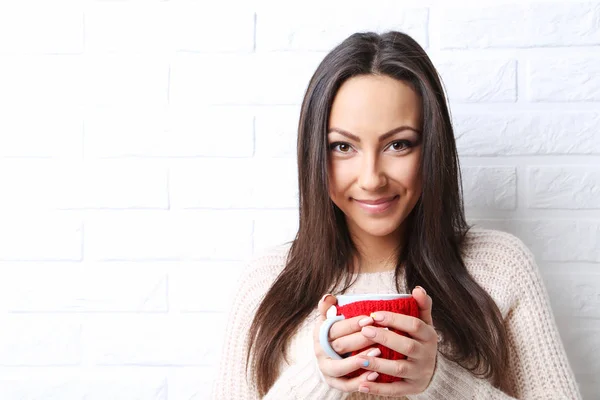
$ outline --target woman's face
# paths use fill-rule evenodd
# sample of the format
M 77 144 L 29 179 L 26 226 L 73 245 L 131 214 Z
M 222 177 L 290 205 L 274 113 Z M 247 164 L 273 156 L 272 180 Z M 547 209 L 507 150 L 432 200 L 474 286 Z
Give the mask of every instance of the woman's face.
M 421 142 L 421 98 L 407 83 L 385 76 L 361 75 L 346 80 L 336 94 L 331 110 L 328 129 L 330 198 L 344 212 L 351 234 L 359 237 L 372 236 L 383 237 L 393 234 L 403 234 L 402 224 L 414 207 L 421 194 L 420 162 L 422 150 Z

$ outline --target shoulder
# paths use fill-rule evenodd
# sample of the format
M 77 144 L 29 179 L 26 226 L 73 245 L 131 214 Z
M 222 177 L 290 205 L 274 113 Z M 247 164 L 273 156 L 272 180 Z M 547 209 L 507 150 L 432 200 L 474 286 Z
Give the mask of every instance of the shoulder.
M 521 239 L 510 233 L 494 229 L 472 228 L 467 234 L 461 248 L 463 260 L 470 274 L 490 295 L 497 303 L 502 313 L 506 314 L 516 301 L 519 293 L 522 288 L 533 281 L 540 281 L 538 268 L 533 254 Z
M 517 263 L 529 262 L 533 261 L 533 255 L 529 249 L 521 239 L 510 233 L 498 230 L 481 228 L 472 228 L 466 235 L 462 248 L 463 256 L 476 259 L 488 259 L 492 256 L 502 262 Z

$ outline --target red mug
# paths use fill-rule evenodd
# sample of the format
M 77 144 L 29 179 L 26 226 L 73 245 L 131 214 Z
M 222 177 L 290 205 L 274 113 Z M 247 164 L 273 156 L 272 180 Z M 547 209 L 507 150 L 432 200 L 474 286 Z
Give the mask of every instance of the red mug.
M 330 309 L 327 314 L 328 317 L 321 326 L 319 339 L 322 347 L 327 355 L 334 359 L 339 360 L 346 357 L 353 356 L 367 349 L 367 348 L 362 349 L 343 355 L 337 354 L 333 349 L 329 341 L 329 331 L 333 323 L 348 318 L 364 315 L 369 316 L 371 313 L 379 311 L 386 311 L 413 316 L 419 319 L 419 309 L 416 301 L 411 294 L 353 294 L 349 295 L 342 295 L 336 296 L 337 300 L 337 304 Z M 406 359 L 405 355 L 390 349 L 380 344 L 373 345 L 381 350 L 380 358 L 395 360 Z M 375 382 L 389 383 L 402 380 L 402 378 L 380 373 Z M 367 370 L 359 369 L 346 375 L 347 378 L 352 378 L 360 375 Z M 403 336 L 411 337 L 406 333 L 393 328 L 387 328 Z M 375 322 L 371 325 L 378 327 L 382 327 Z M 335 316 L 332 312 L 335 306 Z

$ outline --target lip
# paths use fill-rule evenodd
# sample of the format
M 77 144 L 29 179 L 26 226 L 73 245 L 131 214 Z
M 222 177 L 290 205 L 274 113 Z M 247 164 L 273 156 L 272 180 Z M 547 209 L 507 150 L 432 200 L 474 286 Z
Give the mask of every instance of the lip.
M 370 213 L 381 213 L 389 209 L 392 205 L 396 204 L 399 197 L 398 195 L 389 197 L 372 200 L 362 200 L 354 199 L 359 206 L 364 210 Z
M 393 200 L 396 196 L 389 196 L 391 197 L 382 198 L 375 200 L 361 200 L 355 199 L 355 201 L 365 204 L 374 205 L 376 205 L 389 202 Z

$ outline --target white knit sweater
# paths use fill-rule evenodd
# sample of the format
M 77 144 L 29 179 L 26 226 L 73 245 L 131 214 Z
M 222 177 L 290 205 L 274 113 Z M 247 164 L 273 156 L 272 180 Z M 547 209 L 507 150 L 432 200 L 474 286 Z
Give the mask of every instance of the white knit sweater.
M 469 231 L 462 253 L 467 268 L 475 280 L 489 293 L 500 309 L 507 329 L 510 348 L 510 366 L 508 370 L 518 399 L 581 399 L 575 379 L 564 350 L 549 303 L 549 299 L 533 255 L 520 239 L 502 231 L 474 228 Z M 273 249 L 252 262 L 239 281 L 231 306 L 218 374 L 213 386 L 212 398 L 217 400 L 232 399 L 259 399 L 254 384 L 247 382 L 245 371 L 245 353 L 248 332 L 255 310 L 278 274 L 284 267 L 289 245 L 284 245 Z M 313 350 L 312 337 L 313 322 L 317 315 L 316 309 L 302 324 L 289 346 L 289 364 L 282 361 L 278 378 L 264 399 L 311 399 L 326 400 L 377 399 L 377 396 L 360 393 L 345 393 L 329 387 L 320 377 Z M 476 377 L 438 352 L 437 366 L 429 386 L 423 393 L 404 397 L 412 400 L 447 399 L 514 399 L 503 392 L 493 387 L 489 381 Z M 346 293 L 396 293 L 393 271 L 375 273 L 363 273 Z M 401 285 L 401 293 L 410 291 Z

